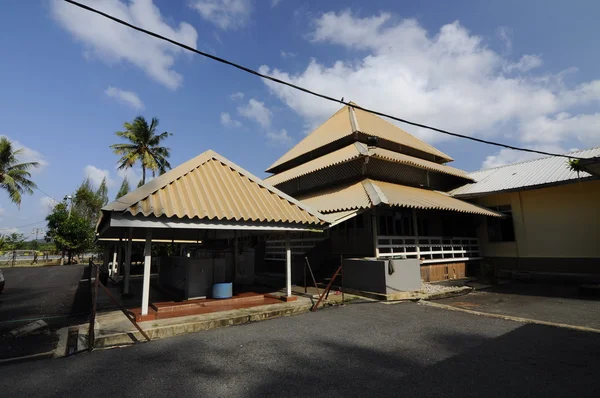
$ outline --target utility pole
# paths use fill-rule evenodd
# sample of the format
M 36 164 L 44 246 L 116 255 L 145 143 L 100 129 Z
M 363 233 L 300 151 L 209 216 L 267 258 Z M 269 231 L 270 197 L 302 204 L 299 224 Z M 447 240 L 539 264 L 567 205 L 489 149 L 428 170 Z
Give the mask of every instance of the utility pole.
M 35 237 L 35 244 L 33 247 L 33 260 L 31 264 L 37 263 L 38 261 L 38 249 L 37 251 L 38 245 L 38 236 L 40 233 L 44 233 L 44 230 L 41 228 L 34 228 L 31 233 L 33 235 L 34 233 Z
M 69 210 L 68 217 L 69 218 L 70 218 L 72 210 L 73 204 L 73 199 L 71 195 L 65 195 L 64 200 L 68 202 L 69 200 L 70 202 Z
M 34 228 L 31 233 L 33 235 L 35 235 L 35 239 L 37 242 L 38 238 L 38 235 L 42 233 L 44 233 L 44 229 L 40 228 Z

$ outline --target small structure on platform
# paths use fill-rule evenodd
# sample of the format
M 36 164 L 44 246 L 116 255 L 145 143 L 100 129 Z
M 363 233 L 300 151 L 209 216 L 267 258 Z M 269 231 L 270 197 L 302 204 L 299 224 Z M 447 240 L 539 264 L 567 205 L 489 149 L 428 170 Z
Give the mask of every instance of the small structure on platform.
M 219 304 L 211 300 L 213 286 L 220 284 L 243 284 L 253 280 L 254 253 L 252 249 L 259 237 L 272 232 L 283 233 L 287 260 L 282 266 L 287 274 L 285 300 L 293 300 L 291 288 L 291 247 L 289 239 L 289 232 L 306 232 L 321 233 L 328 225 L 328 221 L 319 213 L 309 209 L 301 203 L 212 151 L 207 151 L 164 174 L 104 207 L 97 228 L 98 240 L 106 244 L 104 266 L 108 269 L 111 248 L 114 252 L 112 259 L 114 264 L 123 263 L 123 291 L 129 293 L 132 245 L 136 241 L 144 242 L 143 278 L 141 307 L 135 315 L 138 321 L 160 318 L 165 312 L 183 310 L 188 312 L 195 308 L 218 308 Z M 154 265 L 158 270 L 158 285 L 170 291 L 179 299 L 169 303 L 150 303 L 150 289 L 151 269 Z M 229 299 L 228 304 L 255 303 L 265 299 L 260 295 L 235 295 Z M 162 252 L 152 250 L 155 243 L 163 244 Z M 190 299 L 206 300 L 185 304 Z M 112 276 L 119 275 L 113 265 Z M 121 253 L 124 246 L 124 262 Z

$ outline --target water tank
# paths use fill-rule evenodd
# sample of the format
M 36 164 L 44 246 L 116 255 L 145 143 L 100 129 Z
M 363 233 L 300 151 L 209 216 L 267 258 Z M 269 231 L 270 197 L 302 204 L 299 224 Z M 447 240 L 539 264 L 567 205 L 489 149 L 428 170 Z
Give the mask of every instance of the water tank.
M 231 298 L 232 296 L 232 283 L 217 283 L 213 285 L 212 290 L 212 298 L 219 299 Z

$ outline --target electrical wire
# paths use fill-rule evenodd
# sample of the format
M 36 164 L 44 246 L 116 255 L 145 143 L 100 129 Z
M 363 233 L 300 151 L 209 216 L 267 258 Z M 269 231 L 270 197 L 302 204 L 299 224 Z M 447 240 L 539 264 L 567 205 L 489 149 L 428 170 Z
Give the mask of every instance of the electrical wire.
M 6 227 L 0 228 L 0 230 L 2 230 L 17 229 L 22 228 L 34 225 L 44 222 L 46 222 L 46 220 L 42 220 L 36 222 L 23 225 L 12 227 Z
M 199 50 L 156 33 L 137 26 L 91 7 L 72 0 L 64 0 L 66 2 L 91 12 L 102 16 L 127 27 L 167 42 L 187 50 L 259 77 L 300 91 L 320 98 L 359 109 L 372 114 L 388 118 L 402 123 L 438 132 L 444 134 L 481 143 L 500 147 L 508 149 L 550 156 L 556 156 L 571 159 L 582 159 L 576 157 L 510 145 L 469 136 L 414 122 L 371 109 L 362 107 L 343 100 L 322 94 L 274 77 L 259 72 L 250 68 Z
M 38 224 L 44 222 L 46 222 L 46 220 L 41 220 L 36 222 L 18 226 L 12 227 L 4 227 L 0 228 L 0 230 L 4 230 L 17 229 L 26 227 Z M 51 196 L 44 191 L 38 187 L 36 185 L 35 189 L 39 191 L 46 196 L 56 202 L 58 202 L 55 198 Z

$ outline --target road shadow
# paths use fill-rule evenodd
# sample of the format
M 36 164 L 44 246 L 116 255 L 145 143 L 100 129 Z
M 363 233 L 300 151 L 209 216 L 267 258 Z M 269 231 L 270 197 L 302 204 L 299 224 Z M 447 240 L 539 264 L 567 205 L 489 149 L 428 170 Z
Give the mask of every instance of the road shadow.
M 6 376 L 0 383 L 1 390 L 11 392 L 6 396 L 27 396 L 35 393 L 40 386 L 52 386 L 52 392 L 62 396 L 131 396 L 135 395 L 170 396 L 244 396 L 251 397 L 280 396 L 432 396 L 449 397 L 512 396 L 599 396 L 598 369 L 600 354 L 600 337 L 595 334 L 537 325 L 522 325 L 491 339 L 482 333 L 449 331 L 432 333 L 423 328 L 421 336 L 411 337 L 417 344 L 402 344 L 404 330 L 399 328 L 396 334 L 385 334 L 382 344 L 372 344 L 366 334 L 356 330 L 340 329 L 335 336 L 315 333 L 309 344 L 294 344 L 294 335 L 257 334 L 270 328 L 254 325 L 243 326 L 247 334 L 234 338 L 232 329 L 211 331 L 204 334 L 142 344 L 123 350 L 100 351 L 50 363 L 46 361 L 29 365 L 27 371 L 36 377 L 33 383 L 15 383 L 9 391 Z M 108 372 L 118 378 L 109 381 L 104 376 Z M 15 373 L 26 370 L 17 366 L 9 372 Z

